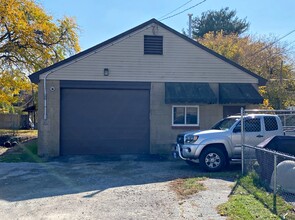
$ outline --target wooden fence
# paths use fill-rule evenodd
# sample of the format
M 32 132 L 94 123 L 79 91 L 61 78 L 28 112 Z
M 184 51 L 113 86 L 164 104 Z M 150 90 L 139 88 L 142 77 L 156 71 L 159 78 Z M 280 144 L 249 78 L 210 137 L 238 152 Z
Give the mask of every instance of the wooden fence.
M 0 129 L 25 129 L 29 128 L 29 115 L 10 114 L 0 114 Z

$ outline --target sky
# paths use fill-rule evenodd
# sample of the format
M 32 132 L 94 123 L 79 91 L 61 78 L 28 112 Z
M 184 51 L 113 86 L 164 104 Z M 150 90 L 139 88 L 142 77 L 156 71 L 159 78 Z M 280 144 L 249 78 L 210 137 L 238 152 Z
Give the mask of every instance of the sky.
M 160 20 L 161 17 L 171 12 L 186 3 L 189 3 L 169 16 L 173 15 L 204 1 L 202 0 L 125 0 L 43 0 L 37 0 L 43 7 L 47 13 L 51 15 L 56 19 L 60 19 L 65 16 L 74 17 L 80 29 L 79 35 L 80 45 L 83 50 L 87 49 L 109 39 L 153 18 Z M 218 10 L 227 7 L 232 10 L 236 10 L 238 18 L 245 18 L 250 23 L 250 27 L 247 33 L 262 36 L 274 35 L 278 37 L 282 37 L 295 29 L 295 0 L 207 0 L 195 7 L 171 18 L 161 21 L 165 24 L 179 32 L 188 29 L 188 14 L 191 13 L 195 17 L 200 16 L 202 12 L 210 10 Z M 287 42 L 291 45 L 295 46 L 295 32 L 281 40 Z

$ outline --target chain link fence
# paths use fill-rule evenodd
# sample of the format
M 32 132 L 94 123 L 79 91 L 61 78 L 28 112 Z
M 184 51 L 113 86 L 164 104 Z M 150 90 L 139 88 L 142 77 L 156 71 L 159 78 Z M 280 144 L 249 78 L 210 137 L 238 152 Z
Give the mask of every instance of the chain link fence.
M 295 135 L 294 129 L 295 127 L 295 112 L 293 111 L 282 110 L 278 111 L 264 110 L 241 110 L 242 158 L 242 174 L 256 176 L 255 181 L 256 186 L 264 188 L 267 195 L 272 196 L 272 203 L 267 205 L 274 213 L 279 214 L 282 219 L 295 219 Z M 255 118 L 250 114 L 256 114 Z M 284 208 L 289 211 L 282 211 Z M 258 113 L 260 117 L 256 117 Z

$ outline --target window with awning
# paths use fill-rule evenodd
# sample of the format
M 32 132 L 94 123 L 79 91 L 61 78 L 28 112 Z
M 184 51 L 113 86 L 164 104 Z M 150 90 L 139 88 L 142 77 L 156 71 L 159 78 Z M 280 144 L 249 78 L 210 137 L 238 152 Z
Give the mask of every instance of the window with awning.
M 219 83 L 219 98 L 213 91 L 208 83 L 170 83 L 165 83 L 165 103 L 168 104 L 223 104 L 259 104 L 263 103 L 263 98 L 251 83 Z
M 246 83 L 220 83 L 219 86 L 219 103 L 222 104 L 240 104 L 238 103 L 247 104 L 259 104 L 263 103 L 263 98 L 255 88 L 254 88 L 252 84 Z
M 190 104 L 194 103 L 203 104 L 216 104 L 217 102 L 217 98 L 216 96 L 210 87 L 208 83 L 165 83 L 165 103 L 168 104 L 178 104 L 178 103 L 182 104 L 186 103 Z

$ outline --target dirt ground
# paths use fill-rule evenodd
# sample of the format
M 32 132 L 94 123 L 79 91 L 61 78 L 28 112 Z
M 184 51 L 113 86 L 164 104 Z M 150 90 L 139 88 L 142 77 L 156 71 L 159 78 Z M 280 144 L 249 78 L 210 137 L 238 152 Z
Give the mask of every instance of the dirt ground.
M 186 177 L 193 177 L 199 172 L 198 168 L 191 168 L 182 161 L 158 160 L 128 160 L 103 161 L 88 157 L 73 157 L 41 164 L 33 163 L 0 163 L 0 213 L 1 219 L 207 219 L 227 219 L 217 214 L 216 207 L 220 204 L 226 202 L 234 182 L 228 178 L 211 178 L 204 181 L 207 190 L 181 200 L 169 186 L 170 181 Z
M 8 149 L 8 148 L 0 146 L 0 155 L 4 154 Z

